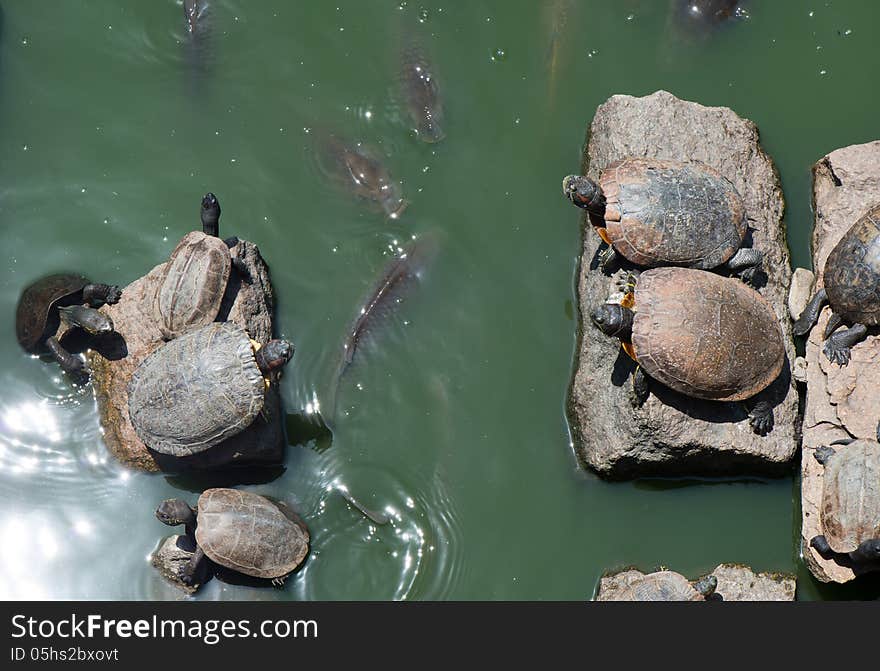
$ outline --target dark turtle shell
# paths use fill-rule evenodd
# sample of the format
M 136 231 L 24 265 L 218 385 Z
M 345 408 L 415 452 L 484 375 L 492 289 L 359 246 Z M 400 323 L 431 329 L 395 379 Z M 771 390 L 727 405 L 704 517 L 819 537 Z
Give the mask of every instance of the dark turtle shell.
M 201 452 L 244 430 L 252 423 L 263 407 L 266 385 L 262 374 L 255 361 L 252 344 L 246 332 L 233 322 L 211 323 L 166 343 L 145 359 L 135 371 L 129 384 L 129 415 L 136 433 L 149 448 L 161 453 L 181 457 Z
M 83 299 L 82 290 L 90 281 L 84 276 L 73 273 L 59 273 L 44 277 L 32 283 L 23 290 L 16 309 L 16 332 L 18 341 L 25 350 L 32 353 L 41 353 L 43 343 L 58 330 L 60 320 L 57 308 L 63 306 L 81 304 Z
M 705 269 L 714 268 L 726 262 L 741 246 L 748 230 L 744 205 L 738 192 L 731 182 L 713 168 L 696 161 L 686 163 L 652 158 L 627 158 L 608 165 L 599 182 L 606 198 L 605 224 L 608 236 L 613 247 L 631 262 L 641 266 L 677 265 Z
M 786 357 L 781 330 L 775 312 L 761 295 L 738 280 L 699 270 L 680 268 L 659 268 L 646 271 L 639 276 L 636 286 L 632 342 L 636 359 L 648 375 L 675 390 L 696 398 L 724 401 L 736 401 L 751 397 L 772 383 L 780 373 Z
M 824 284 L 830 305 L 834 311 L 848 321 L 873 326 L 880 325 L 880 204 L 857 221 L 841 239 L 828 256 L 824 271 Z
M 231 258 L 229 249 L 224 241 L 217 237 L 207 235 L 201 232 L 191 232 L 183 238 L 172 253 L 165 268 L 164 276 L 156 291 L 154 302 L 154 314 L 164 335 L 169 338 L 174 338 L 186 331 L 213 322 L 217 317 L 231 271 Z
M 859 440 L 838 448 L 825 464 L 822 502 L 820 513 L 823 532 L 828 543 L 835 552 L 846 553 L 854 551 L 865 540 L 880 538 L 880 444 L 871 440 Z
M 205 491 L 198 500 L 196 542 L 212 561 L 247 575 L 262 578 L 276 578 L 285 576 L 297 568 L 308 554 L 310 536 L 302 520 L 286 506 L 259 495 L 248 492 L 224 488 L 213 488 Z

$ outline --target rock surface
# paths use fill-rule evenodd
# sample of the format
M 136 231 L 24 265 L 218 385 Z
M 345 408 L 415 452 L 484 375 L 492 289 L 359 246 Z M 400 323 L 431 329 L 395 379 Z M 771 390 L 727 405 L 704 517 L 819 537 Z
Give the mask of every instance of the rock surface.
M 133 372 L 143 360 L 163 343 L 157 322 L 152 316 L 153 297 L 166 267 L 163 263 L 123 289 L 123 296 L 119 303 L 101 308 L 112 318 L 119 338 L 108 347 L 96 347 L 87 354 L 98 404 L 104 440 L 111 453 L 126 465 L 148 471 L 171 471 L 216 468 L 233 465 L 279 463 L 283 457 L 284 440 L 280 396 L 274 383 L 267 392 L 264 411 L 245 431 L 200 454 L 180 459 L 150 451 L 137 436 L 128 416 L 128 385 Z M 249 271 L 250 281 L 245 283 L 235 271 L 231 275 L 218 318 L 234 322 L 244 328 L 254 340 L 264 343 L 271 339 L 274 298 L 267 267 L 254 243 L 232 239 L 231 253 L 242 259 Z M 193 231 L 186 237 L 203 235 Z
M 163 540 L 159 547 L 152 555 L 151 563 L 165 579 L 188 594 L 194 594 L 201 585 L 198 581 L 190 586 L 179 579 L 180 572 L 190 560 L 195 549 L 190 547 L 190 542 L 184 535 L 174 535 Z
M 803 311 L 813 294 L 813 285 L 815 281 L 815 276 L 813 272 L 804 268 L 797 268 L 793 271 L 788 299 L 788 304 L 789 314 L 793 320 L 797 320 Z
M 871 335 L 853 347 L 851 362 L 844 368 L 828 362 L 822 351 L 822 335 L 831 310 L 826 306 L 808 337 L 806 349 L 807 371 L 807 392 L 803 425 L 802 475 L 801 489 L 802 509 L 802 551 L 805 562 L 813 574 L 821 581 L 843 583 L 856 577 L 851 569 L 823 558 L 808 545 L 813 536 L 821 534 L 819 514 L 824 468 L 812 457 L 816 448 L 836 440 L 854 437 L 873 439 L 880 414 L 880 335 Z M 880 140 L 839 149 L 820 159 L 813 167 L 813 207 L 815 219 L 812 243 L 817 288 L 822 286 L 824 265 L 829 253 L 851 226 L 871 207 L 877 203 L 880 192 Z
M 710 573 L 717 578 L 718 582 L 715 592 L 708 600 L 721 601 L 794 601 L 796 588 L 796 581 L 794 576 L 776 573 L 756 573 L 746 566 L 735 564 L 721 564 Z M 635 569 L 627 569 L 617 573 L 605 575 L 600 580 L 594 601 L 611 601 L 620 600 L 619 596 L 631 581 L 647 574 Z
M 747 413 L 741 404 L 700 401 L 657 387 L 643 408 L 634 411 L 630 403 L 632 362 L 620 349 L 617 340 L 605 336 L 589 323 L 589 309 L 613 293 L 613 280 L 598 269 L 596 258 L 601 242 L 586 220 L 578 287 L 581 330 L 575 372 L 569 396 L 569 416 L 579 460 L 608 478 L 622 478 L 646 475 L 784 473 L 797 448 L 797 395 L 789 369 L 795 355 L 787 306 L 791 269 L 782 218 L 784 206 L 778 175 L 770 158 L 760 148 L 756 126 L 726 108 L 712 108 L 681 100 L 662 90 L 644 98 L 616 95 L 597 108 L 584 157 L 584 173 L 597 180 L 604 165 L 628 156 L 646 156 L 679 160 L 697 159 L 717 169 L 735 185 L 743 198 L 752 231 L 753 246 L 763 251 L 767 283 L 760 291 L 772 305 L 782 325 L 788 359 L 779 378 L 762 394 L 774 404 L 775 428 L 765 438 L 754 434 L 749 425 Z

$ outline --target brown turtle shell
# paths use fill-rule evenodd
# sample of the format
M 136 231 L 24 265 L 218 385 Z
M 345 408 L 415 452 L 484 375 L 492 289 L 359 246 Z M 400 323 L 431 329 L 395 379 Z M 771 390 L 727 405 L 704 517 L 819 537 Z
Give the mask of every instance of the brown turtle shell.
M 179 458 L 202 452 L 248 428 L 263 409 L 266 387 L 264 377 L 256 362 L 251 340 L 241 327 L 231 322 L 213 323 L 185 334 L 159 347 L 136 368 L 129 384 L 128 408 L 132 426 L 145 445 L 158 452 Z
M 636 359 L 648 375 L 675 390 L 692 397 L 723 401 L 743 400 L 756 394 L 773 382 L 781 372 L 785 357 L 782 333 L 775 312 L 762 296 L 740 281 L 700 270 L 680 268 L 659 268 L 646 271 L 639 276 L 636 286 L 632 342 Z
M 229 249 L 224 241 L 217 237 L 207 235 L 201 232 L 192 232 L 183 238 L 172 253 L 166 266 L 164 276 L 156 291 L 153 307 L 161 332 L 168 338 L 174 338 L 186 331 L 211 323 L 217 318 L 231 270 L 231 258 Z
M 32 283 L 23 290 L 16 309 L 16 333 L 19 344 L 28 352 L 36 354 L 43 352 L 44 341 L 58 330 L 60 319 L 56 307 L 83 303 L 82 290 L 90 281 L 84 276 L 73 273 L 59 273 L 46 276 Z
M 260 578 L 275 578 L 286 576 L 300 565 L 308 553 L 310 537 L 304 522 L 285 505 L 254 493 L 224 488 L 213 488 L 205 491 L 198 500 L 196 542 L 212 561 L 244 574 Z
M 880 538 L 880 444 L 871 440 L 859 440 L 844 446 L 836 447 L 836 452 L 826 461 L 823 479 L 823 494 L 820 512 L 822 527 L 826 540 L 835 552 L 845 553 L 855 551 L 863 541 Z
M 631 262 L 641 266 L 677 265 L 705 269 L 714 268 L 726 262 L 741 246 L 748 230 L 743 201 L 733 184 L 717 171 L 705 164 L 695 161 L 685 163 L 653 158 L 627 158 L 610 164 L 603 172 L 599 183 L 606 197 L 605 225 L 607 233 L 613 247 Z
M 686 578 L 677 572 L 669 571 L 660 571 L 635 577 L 621 590 L 615 591 L 614 600 L 621 601 L 704 601 L 705 597 L 696 590 Z
M 824 284 L 830 305 L 834 311 L 852 323 L 860 323 L 870 326 L 880 325 L 880 204 L 857 221 L 841 239 L 828 256 L 824 272 Z

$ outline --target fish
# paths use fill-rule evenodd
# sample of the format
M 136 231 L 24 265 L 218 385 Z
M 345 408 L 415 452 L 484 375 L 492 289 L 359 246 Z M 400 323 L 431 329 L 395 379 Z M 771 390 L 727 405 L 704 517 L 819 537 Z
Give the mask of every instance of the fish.
M 444 123 L 445 125 L 444 108 L 435 72 L 421 48 L 416 43 L 411 43 L 400 51 L 400 83 L 404 100 L 419 139 L 428 143 L 438 143 L 445 138 Z
M 344 499 L 353 507 L 377 525 L 387 525 L 390 521 L 390 517 L 385 514 L 366 507 L 355 498 L 343 487 L 337 487 L 337 490 Z
M 206 26 L 203 20 L 208 15 L 208 4 L 206 0 L 184 0 L 183 4 L 186 30 L 189 35 L 197 36 L 203 33 Z
M 678 17 L 680 23 L 686 25 L 689 29 L 703 31 L 716 26 L 737 14 L 738 8 L 738 0 L 673 0 L 674 6 L 674 12 Z
M 388 312 L 414 282 L 420 279 L 436 252 L 436 241 L 433 235 L 422 235 L 407 245 L 399 256 L 395 257 L 387 266 L 381 278 L 360 310 L 344 341 L 342 363 L 338 377 L 341 378 L 353 361 L 360 344 L 373 325 L 384 314 Z
M 569 15 L 572 9 L 572 0 L 548 0 L 544 6 L 544 18 L 548 34 L 547 64 L 548 78 L 548 104 L 552 108 L 555 98 L 557 75 L 561 58 L 560 54 L 563 48 L 567 34 L 566 30 L 569 20 Z
M 333 133 L 319 133 L 317 153 L 321 171 L 346 192 L 357 198 L 371 203 L 381 208 L 390 219 L 397 219 L 408 205 L 408 201 L 402 197 L 399 183 L 393 180 L 389 171 L 370 151 L 359 143 L 352 142 Z
M 183 44 L 185 61 L 187 62 L 192 80 L 191 87 L 197 94 L 202 94 L 202 84 L 208 73 L 209 67 L 211 44 L 211 16 L 210 5 L 207 0 L 184 0 L 183 6 L 184 12 L 184 29 L 187 34 Z

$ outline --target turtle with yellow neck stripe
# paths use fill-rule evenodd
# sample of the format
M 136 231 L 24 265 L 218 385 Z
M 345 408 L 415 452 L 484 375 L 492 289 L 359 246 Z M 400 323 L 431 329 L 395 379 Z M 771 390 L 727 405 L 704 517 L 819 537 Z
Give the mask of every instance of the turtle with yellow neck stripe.
M 590 315 L 593 324 L 606 334 L 620 339 L 622 348 L 637 364 L 633 377 L 634 404 L 641 407 L 650 395 L 650 381 L 654 380 L 686 396 L 721 402 L 745 402 L 749 410 L 750 425 L 757 435 L 766 435 L 773 428 L 773 409 L 770 402 L 754 398 L 778 377 L 786 360 L 782 333 L 774 310 L 760 294 L 738 280 L 700 270 L 670 267 L 653 269 L 640 273 L 631 272 L 627 277 L 623 298 L 617 302 L 606 302 L 593 309 Z

